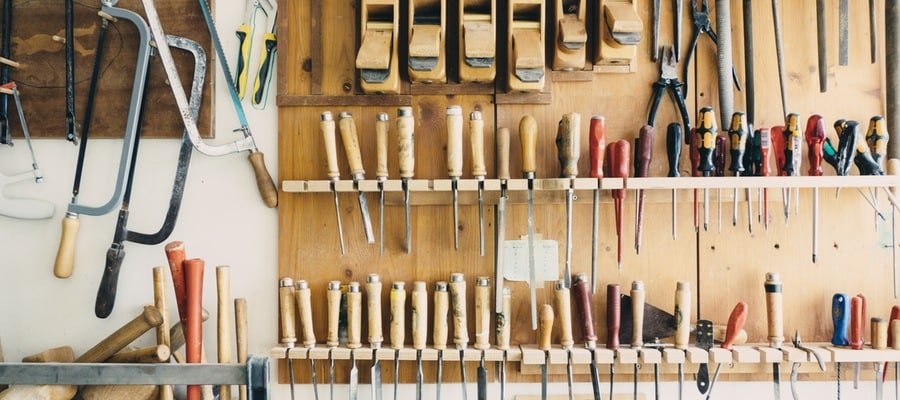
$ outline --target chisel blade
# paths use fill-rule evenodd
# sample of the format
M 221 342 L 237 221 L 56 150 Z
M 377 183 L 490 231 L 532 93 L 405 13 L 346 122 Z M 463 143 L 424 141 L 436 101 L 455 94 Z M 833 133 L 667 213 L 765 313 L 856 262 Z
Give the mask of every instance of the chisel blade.
M 501 192 L 496 209 L 497 217 L 495 240 L 495 277 L 494 281 L 495 285 L 495 313 L 503 313 L 503 286 L 504 282 L 503 271 L 504 253 L 505 231 L 506 195 L 505 185 L 501 190 Z
M 477 400 L 487 400 L 487 371 L 484 364 L 484 357 L 482 354 L 482 361 L 479 366 L 477 372 Z
M 534 241 L 534 217 L 533 194 L 532 183 L 529 181 L 529 188 L 527 192 L 528 214 L 527 220 L 528 240 L 529 285 L 530 293 L 530 303 L 532 319 L 532 329 L 537 330 L 537 299 L 536 290 L 537 290 Z
M 484 219 L 484 199 L 483 195 L 484 189 L 484 182 L 479 182 L 478 195 L 478 205 L 479 227 L 480 251 L 480 256 L 484 257 L 485 253 L 485 242 Z
M 357 400 L 358 396 L 358 371 L 355 358 L 351 351 L 351 365 L 352 365 L 349 376 L 349 400 Z
M 375 240 L 373 226 L 372 224 L 366 197 L 365 192 L 359 191 L 358 194 L 358 202 L 361 216 L 363 224 L 364 231 L 366 238 L 368 244 L 374 244 Z
M 416 400 L 422 400 L 422 385 L 424 377 L 423 378 L 422 359 L 422 349 L 417 350 L 417 354 L 416 385 Z
M 378 400 L 382 400 L 383 396 L 382 389 L 382 378 L 381 365 L 380 361 L 376 358 L 371 368 L 371 399 Z M 373 352 L 373 357 L 375 357 L 374 350 Z
M 312 357 L 310 360 L 311 378 L 313 389 L 314 395 L 314 399 L 317 400 L 319 399 L 317 383 L 317 375 L 315 361 Z
M 602 400 L 602 398 L 600 386 L 599 373 L 598 369 L 596 365 L 596 359 L 592 351 L 592 362 L 590 366 L 591 381 L 592 385 L 593 395 L 593 400 Z

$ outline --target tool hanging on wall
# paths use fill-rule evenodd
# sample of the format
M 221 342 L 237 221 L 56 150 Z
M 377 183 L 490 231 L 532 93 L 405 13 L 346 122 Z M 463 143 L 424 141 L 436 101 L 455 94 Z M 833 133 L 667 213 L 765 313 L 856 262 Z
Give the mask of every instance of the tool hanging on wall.
M 708 0 L 691 0 L 692 4 L 691 15 L 692 13 L 693 27 L 692 36 L 683 68 L 683 76 L 685 77 L 684 88 L 684 92 L 688 93 L 688 78 L 690 75 L 690 69 L 691 61 L 696 50 L 698 40 L 702 34 L 707 34 L 714 44 L 719 47 L 718 37 L 710 22 L 710 10 Z M 734 83 L 738 90 L 741 90 L 741 85 L 735 70 L 732 65 L 731 72 Z M 730 49 L 730 45 L 723 44 L 723 50 Z M 728 85 L 722 84 L 723 87 Z
M 631 285 L 631 297 L 632 307 L 631 311 L 632 329 L 631 348 L 636 350 L 639 356 L 642 355 L 642 350 L 644 343 L 643 339 L 644 317 L 646 290 L 642 281 L 633 281 Z M 636 399 L 638 391 L 638 371 L 640 368 L 640 363 L 635 363 L 633 367 L 633 393 Z
M 3 0 L 2 38 L 0 38 L 0 57 L 7 60 L 11 59 L 11 44 L 13 13 L 13 0 Z M 0 96 L 0 145 L 6 144 L 11 145 L 11 136 L 9 130 L 8 107 L 8 99 L 4 96 Z M 10 82 L 9 74 L 11 66 L 4 62 L 0 62 L 0 84 L 5 84 Z
M 384 254 L 384 223 L 385 219 L 384 206 L 385 202 L 384 191 L 384 185 L 389 176 L 388 167 L 388 136 L 390 128 L 388 123 L 389 117 L 387 113 L 379 112 L 376 116 L 375 128 L 376 134 L 376 154 L 377 158 L 376 177 L 379 193 L 379 248 L 380 254 Z
M 574 341 L 572 333 L 572 315 L 570 289 L 566 285 L 565 281 L 561 280 L 555 283 L 555 296 L 557 312 L 559 316 L 560 336 L 560 344 L 566 352 L 567 358 L 567 365 L 566 369 L 567 373 L 568 398 L 571 400 L 575 399 L 573 388 L 573 360 L 572 349 L 574 345 Z
M 411 0 L 409 4 L 408 28 L 408 58 L 407 73 L 411 82 L 432 83 L 446 83 L 446 23 L 446 0 L 431 1 Z
M 423 281 L 414 281 L 411 299 L 411 306 L 413 347 L 416 351 L 416 400 L 422 400 L 422 387 L 424 376 L 422 365 L 422 355 L 423 351 L 426 347 L 427 337 L 427 324 L 428 312 L 427 308 L 428 302 L 426 283 Z M 490 310 L 486 310 L 489 316 Z
M 606 160 L 608 164 L 608 172 L 611 177 L 627 179 L 630 174 L 630 143 L 626 140 L 619 140 L 608 145 Z M 617 236 L 617 268 L 621 271 L 622 265 L 622 244 L 623 210 L 626 193 L 626 189 L 615 189 L 612 194 L 615 205 L 616 230 Z
M 277 4 L 274 0 L 272 1 L 273 9 L 271 12 L 272 16 L 267 19 L 267 30 L 263 36 L 263 42 L 265 51 L 261 53 L 258 72 L 255 79 L 253 89 L 253 96 L 251 100 L 251 105 L 256 109 L 260 110 L 265 109 L 269 97 L 268 94 L 274 74 L 272 71 L 275 67 L 275 54 L 277 50 L 277 36 L 276 32 L 277 26 Z
M 43 183 L 43 176 L 40 169 L 32 146 L 30 132 L 25 117 L 16 83 L 8 82 L 0 86 L 0 98 L 5 99 L 9 96 L 13 97 L 27 148 L 28 147 L 32 163 L 31 170 L 9 176 L 0 173 L 0 214 L 8 217 L 22 219 L 47 219 L 53 216 L 55 208 L 53 204 L 45 200 L 21 198 L 8 198 L 4 193 L 5 188 L 9 185 L 31 179 L 36 183 Z M 10 139 L 7 144 L 12 145 L 13 143 Z M 9 126 L 5 125 L 9 135 Z
M 728 133 L 730 146 L 729 145 L 731 160 L 730 169 L 734 174 L 735 178 L 741 176 L 745 169 L 744 167 L 749 129 L 744 113 L 736 112 L 732 117 L 730 128 Z M 750 189 L 746 189 L 748 226 L 749 231 L 752 235 L 753 229 L 753 210 Z M 732 192 L 733 203 L 732 216 L 732 225 L 737 227 L 738 215 L 738 206 L 737 187 Z
M 826 369 L 824 361 L 817 351 L 805 346 L 802 342 L 799 331 L 800 330 L 796 330 L 794 335 L 792 338 L 792 343 L 794 347 L 807 353 L 807 357 L 812 356 L 816 359 L 819 368 L 821 372 L 825 372 Z M 799 371 L 800 363 L 796 362 L 792 364 L 791 379 L 791 387 L 793 398 L 800 398 L 796 387 Z
M 590 177 L 598 179 L 598 188 L 593 191 L 592 222 L 591 261 L 591 271 L 590 292 L 593 294 L 596 290 L 596 278 L 598 271 L 599 224 L 600 185 L 604 176 L 604 164 L 606 153 L 606 136 L 605 118 L 601 116 L 593 116 L 590 121 L 589 132 Z
M 764 286 L 766 294 L 766 299 L 768 327 L 768 342 L 770 347 L 780 350 L 782 347 L 784 339 L 783 328 L 783 301 L 782 284 L 778 273 L 767 273 Z M 776 399 L 781 399 L 780 390 L 780 361 L 773 362 L 773 374 L 774 394 Z
M 833 335 L 830 343 L 837 346 L 847 346 L 849 343 L 848 333 L 850 313 L 850 300 L 848 296 L 837 292 L 832 298 L 831 313 L 833 325 Z M 837 397 L 840 398 L 841 394 L 842 362 L 836 362 L 836 371 Z
M 675 323 L 675 331 L 674 348 L 686 351 L 689 343 L 690 333 L 691 307 L 691 292 L 690 283 L 685 281 L 678 281 L 676 287 L 674 307 Z M 683 363 L 678 363 L 678 396 L 679 400 L 683 398 L 684 367 Z
M 348 327 L 347 334 L 347 348 L 354 350 L 361 348 L 361 335 L 362 295 L 358 282 L 350 282 L 348 286 L 347 295 L 347 323 Z M 351 367 L 348 380 L 349 384 L 349 396 L 350 400 L 356 400 L 358 396 L 358 389 L 359 383 L 358 370 L 355 356 L 355 352 L 351 352 Z
M 400 88 L 398 44 L 399 40 L 400 12 L 399 0 L 377 1 L 371 1 L 363 0 L 360 6 L 360 17 L 359 30 L 360 46 L 355 58 L 355 67 L 359 72 L 361 89 L 366 93 L 398 93 Z
M 341 255 L 345 254 L 345 247 L 343 237 L 343 233 L 340 202 L 337 190 L 337 184 L 340 179 L 340 172 L 338 164 L 335 130 L 336 125 L 331 112 L 325 110 L 320 117 L 320 129 L 323 135 L 323 141 L 325 146 L 327 165 L 327 171 L 330 181 L 330 189 L 332 194 L 337 225 L 337 231 L 339 240 Z
M 571 269 L 572 245 L 573 203 L 575 195 L 575 180 L 578 174 L 578 162 L 580 155 L 580 113 L 568 113 L 560 120 L 556 137 L 557 156 L 560 166 L 560 177 L 568 180 L 565 203 L 566 209 L 566 237 L 564 283 L 567 289 L 571 287 Z
M 506 390 L 507 370 L 506 368 L 508 356 L 508 352 L 510 348 L 511 326 L 511 290 L 505 286 L 502 291 L 502 310 L 496 314 L 496 332 L 497 348 L 502 351 L 502 355 L 499 372 L 500 376 L 500 400 L 506 400 Z M 596 377 L 596 367 L 594 364 L 594 372 Z
M 302 338 L 299 338 L 303 347 L 309 350 L 315 347 L 316 343 L 311 304 L 311 292 L 308 282 L 304 280 L 300 280 L 295 283 L 294 298 L 296 303 L 297 313 Z M 318 399 L 318 384 L 316 363 L 314 358 L 309 357 L 310 371 L 310 381 L 313 387 L 314 399 Z
M 459 8 L 459 70 L 460 82 L 482 82 L 491 83 L 495 80 L 497 64 L 496 48 L 497 6 L 495 1 L 490 1 L 483 7 L 473 7 L 465 1 L 459 1 Z
M 413 115 L 413 111 L 411 107 L 398 107 L 397 127 L 399 158 L 399 171 L 402 182 L 403 200 L 405 211 L 405 224 L 406 228 L 405 247 L 407 254 L 410 254 L 412 246 L 411 239 L 410 191 L 409 182 L 414 177 L 415 157 L 415 148 L 414 137 L 415 121 Z
M 607 284 L 607 310 L 606 314 L 607 330 L 607 337 L 606 348 L 614 351 L 618 349 L 620 344 L 619 335 L 621 316 L 620 302 L 621 298 L 620 293 L 620 288 L 618 284 Z M 615 372 L 614 363 L 610 363 L 610 386 L 609 393 L 613 395 L 614 391 Z
M 183 133 L 178 162 L 166 217 L 160 229 L 154 234 L 144 234 L 128 230 L 129 208 L 140 137 L 143 126 L 143 118 L 144 110 L 142 109 L 129 170 L 122 202 L 113 236 L 113 240 L 107 252 L 105 266 L 95 304 L 95 315 L 99 318 L 105 318 L 109 316 L 114 306 L 119 273 L 125 256 L 124 243 L 128 241 L 149 245 L 159 244 L 166 240 L 174 229 L 183 196 L 189 166 L 193 149 L 187 133 Z M 190 100 L 191 111 L 195 118 L 199 114 L 206 71 L 206 57 L 205 52 L 200 44 L 192 40 L 170 35 L 166 38 L 169 46 L 189 52 L 194 57 L 194 69 Z
M 556 70 L 569 71 L 582 70 L 585 66 L 588 34 L 586 27 L 587 4 L 585 0 L 576 0 L 572 1 L 554 0 L 555 6 L 555 37 L 554 54 L 552 68 Z
M 685 132 L 689 134 L 692 130 L 690 114 L 685 103 L 686 87 L 678 78 L 676 66 L 677 66 L 677 51 L 671 47 L 663 46 L 660 64 L 660 77 L 653 85 L 653 90 L 648 117 L 647 124 L 651 126 L 655 126 L 655 117 L 664 92 L 667 89 L 679 112 Z
M 339 126 L 344 152 L 347 157 L 354 188 L 357 192 L 357 197 L 364 233 L 366 237 L 367 243 L 371 244 L 375 243 L 375 239 L 368 207 L 367 199 L 365 193 L 360 190 L 359 185 L 365 178 L 365 173 L 360 152 L 360 147 L 356 124 L 352 116 L 349 112 L 341 112 L 340 117 Z
M 579 274 L 575 277 L 573 286 L 575 293 L 575 301 L 580 317 L 580 324 L 585 347 L 591 354 L 591 362 L 589 366 L 593 393 L 593 400 L 601 400 L 599 377 L 596 359 L 596 346 L 597 336 L 594 331 L 593 316 L 591 293 L 592 289 L 585 274 Z
M 529 115 L 522 118 L 519 125 L 523 178 L 527 179 L 527 227 L 529 282 L 531 315 L 532 319 L 532 330 L 537 329 L 538 322 L 536 293 L 537 287 L 534 240 L 535 232 L 534 223 L 534 199 L 533 195 L 536 166 L 535 158 L 537 137 L 537 121 Z
M 234 80 L 239 98 L 243 100 L 245 96 L 249 73 L 250 64 L 250 60 L 254 46 L 253 46 L 257 25 L 257 17 L 261 14 L 266 21 L 266 28 L 270 25 L 270 20 L 274 24 L 277 7 L 275 0 L 245 0 L 245 6 L 241 23 L 238 27 L 235 33 L 238 40 L 238 55 L 236 59 Z M 261 54 L 266 54 L 264 50 Z
M 447 346 L 448 334 L 448 317 L 450 304 L 449 297 L 448 286 L 447 282 L 441 281 L 435 283 L 434 300 L 434 319 L 432 347 L 437 350 L 436 374 L 436 394 L 435 396 L 436 400 L 440 400 L 441 394 L 443 359 L 443 353 Z
M 72 197 L 62 222 L 62 232 L 54 266 L 54 275 L 58 278 L 68 278 L 73 272 L 76 240 L 79 226 L 79 215 L 101 216 L 110 212 L 122 201 L 126 177 L 129 173 L 139 124 L 140 113 L 145 87 L 151 49 L 149 28 L 140 15 L 132 11 L 103 4 L 101 17 L 106 21 L 107 17 L 126 20 L 134 25 L 138 33 L 139 41 L 135 71 L 128 114 L 114 190 L 110 199 L 101 206 L 93 207 L 83 205 L 78 202 L 86 150 L 96 91 L 96 86 L 99 82 L 100 76 L 99 66 L 102 60 L 102 50 L 97 51 L 85 113 L 83 132 L 77 158 Z M 103 49 L 105 42 L 106 22 L 101 22 L 101 32 L 98 38 L 98 49 Z M 158 48 L 168 50 L 167 45 Z
M 293 293 L 294 289 L 293 280 L 290 278 L 282 278 L 279 284 L 280 338 L 281 344 L 285 346 L 285 356 L 287 362 L 290 380 L 290 394 L 292 400 L 295 398 L 294 385 L 294 371 L 290 351 L 295 345 L 297 340 L 296 333 L 296 329 L 294 301 L 294 297 Z M 176 294 L 178 289 L 176 287 Z
M 383 341 L 382 316 L 382 307 L 381 302 L 382 294 L 382 283 L 378 274 L 373 273 L 367 276 L 365 289 L 367 298 L 368 332 L 368 343 L 372 350 L 372 357 L 373 361 L 370 371 L 370 384 L 371 391 L 370 398 L 376 400 L 381 400 L 383 395 L 382 388 L 382 381 L 381 364 L 380 360 L 377 356 L 377 352 L 382 346 Z
M 485 177 L 487 174 L 484 158 L 484 122 L 480 111 L 474 111 L 470 113 L 469 124 L 469 131 L 472 154 L 472 173 L 476 180 L 478 185 L 478 192 L 477 196 L 478 202 L 480 256 L 484 257 L 485 252 L 484 208 L 484 193 Z
M 816 18 L 817 40 L 818 71 L 819 83 L 819 89 L 821 93 L 826 93 L 828 86 L 828 60 L 827 47 L 826 8 L 826 0 L 816 0 Z
M 725 172 L 726 156 L 728 149 L 728 140 L 726 134 L 718 134 L 715 138 L 715 146 L 713 151 L 714 171 L 716 177 L 725 177 Z M 722 233 L 722 201 L 721 188 L 716 188 L 718 233 Z
M 649 174 L 649 168 L 652 157 L 652 153 L 654 138 L 654 128 L 648 125 L 641 127 L 638 137 L 635 139 L 634 156 L 635 177 L 647 177 Z M 641 189 L 639 189 L 635 198 L 636 204 L 635 254 L 640 254 L 642 240 L 643 214 L 644 208 L 645 192 Z
M 480 350 L 481 355 L 479 365 L 477 371 L 477 400 L 487 400 L 487 371 L 485 365 L 485 358 L 486 350 L 490 349 L 490 317 L 491 313 L 490 294 L 490 283 L 488 277 L 478 277 L 476 282 L 475 291 L 475 338 L 474 345 L 475 349 Z M 422 345 L 424 348 L 424 337 L 423 335 Z M 422 400 L 420 396 L 418 400 Z
M 785 58 L 783 48 L 783 43 L 782 26 L 781 22 L 779 0 L 772 0 L 773 24 L 774 28 L 776 52 L 780 89 L 782 108 L 782 114 L 786 116 L 788 114 L 787 91 L 787 77 L 785 67 Z
M 327 311 L 327 331 L 326 344 L 329 348 L 328 356 L 329 364 L 329 375 L 330 399 L 334 399 L 335 362 L 333 351 L 340 345 L 340 339 L 341 319 L 343 318 L 346 324 L 346 313 L 342 317 L 341 302 L 342 294 L 340 281 L 329 281 L 326 293 Z M 373 399 L 379 400 L 374 397 Z
M 540 314 L 540 324 L 538 334 L 538 348 L 544 352 L 544 362 L 541 366 L 541 400 L 548 400 L 548 372 L 550 357 L 550 351 L 552 347 L 552 331 L 555 317 L 552 305 L 545 304 L 541 307 Z
M 495 312 L 499 313 L 504 310 L 504 299 L 503 295 L 504 275 L 504 258 L 506 207 L 508 184 L 510 177 L 509 163 L 510 149 L 510 133 L 508 128 L 501 128 L 497 130 L 496 146 L 497 177 L 500 181 L 500 192 L 496 209 L 495 258 L 494 257 L 495 301 L 496 307 Z
M 822 117 L 818 115 L 813 115 L 808 118 L 805 134 L 808 150 L 808 159 L 809 163 L 808 176 L 822 176 L 823 172 L 821 165 L 823 156 L 823 148 L 825 137 L 825 126 Z M 812 262 L 817 263 L 818 245 L 819 196 L 819 190 L 814 186 L 812 196 L 813 215 L 812 224 Z
M 66 95 L 65 94 L 66 108 L 65 118 L 66 120 L 66 140 L 76 145 L 78 144 L 78 137 L 76 129 L 75 104 L 75 61 L 74 12 L 74 0 L 65 0 L 65 25 L 64 29 L 65 33 L 64 44 Z M 102 3 L 101 10 L 108 7 L 105 3 Z M 6 39 L 10 35 L 4 35 Z M 138 27 L 139 32 L 142 29 Z
M 466 282 L 462 273 L 452 273 L 450 279 L 449 287 L 450 297 L 450 307 L 453 324 L 453 341 L 459 352 L 459 359 L 461 380 L 462 394 L 463 400 L 467 400 L 467 390 L 465 360 L 465 351 L 468 345 L 468 332 L 466 298 Z
M 508 7 L 508 35 L 507 40 L 508 56 L 507 90 L 512 91 L 540 91 L 544 88 L 545 80 L 545 40 L 546 12 L 545 0 L 528 1 L 520 0 L 510 0 Z M 524 13 L 518 10 L 531 10 Z M 537 329 L 536 322 L 534 329 Z
M 699 161 L 697 169 L 704 177 L 711 177 L 715 169 L 714 160 L 714 154 L 716 143 L 715 139 L 718 130 L 714 111 L 709 107 L 705 107 L 700 110 L 697 124 L 696 133 L 693 138 L 695 146 L 699 155 Z M 709 219 L 709 202 L 708 189 L 704 188 L 703 199 L 704 208 L 703 225 L 704 231 L 708 231 Z
M 708 320 L 697 320 L 696 341 L 696 346 L 702 350 L 708 353 L 713 346 L 713 331 L 712 322 Z M 709 365 L 707 361 L 699 364 L 696 380 L 697 388 L 701 395 L 706 394 L 710 387 Z
M 844 66 L 849 65 L 849 0 L 839 0 L 838 11 L 838 45 L 839 43 L 838 53 L 839 65 Z
M 447 163 L 448 175 L 451 181 L 452 201 L 454 250 L 459 250 L 459 232 L 458 209 L 458 183 L 459 179 L 462 175 L 463 155 L 463 136 L 462 111 L 460 106 L 450 106 L 446 110 L 447 148 Z
M 786 176 L 800 176 L 800 171 L 802 156 L 802 134 L 800 130 L 799 114 L 791 113 L 785 117 L 784 144 L 784 165 L 783 170 Z M 785 207 L 785 221 L 787 222 L 791 207 L 791 190 L 787 190 Z M 799 189 L 793 188 L 793 194 L 796 208 L 799 209 Z
M 741 84 L 738 81 L 732 57 L 732 36 L 731 9 L 729 0 L 716 0 L 716 26 L 721 40 L 714 40 L 717 46 L 717 67 L 719 107 L 719 114 L 722 126 L 728 126 L 729 120 L 734 111 L 734 91 L 731 85 L 732 75 L 739 89 Z
M 748 305 L 742 301 L 735 305 L 729 317 L 726 330 L 726 335 L 725 340 L 721 343 L 721 348 L 727 350 L 732 350 L 734 342 L 740 332 L 742 331 L 746 321 L 748 312 Z M 714 387 L 717 381 L 722 364 L 720 362 L 716 367 L 713 377 L 706 394 L 706 399 L 710 398 Z
M 681 125 L 674 123 L 670 123 L 667 128 L 666 144 L 667 148 L 668 172 L 668 177 L 673 178 L 681 177 L 679 171 L 681 155 L 683 146 L 683 138 L 684 134 Z M 671 199 L 672 214 L 671 219 L 671 228 L 673 241 L 677 238 L 677 190 L 672 188 Z
M 390 335 L 391 347 L 394 351 L 394 360 L 393 364 L 394 368 L 393 397 L 394 400 L 398 400 L 399 370 L 400 363 L 399 358 L 400 350 L 403 349 L 405 340 L 405 317 L 406 297 L 405 282 L 393 282 L 389 296 L 390 302 Z

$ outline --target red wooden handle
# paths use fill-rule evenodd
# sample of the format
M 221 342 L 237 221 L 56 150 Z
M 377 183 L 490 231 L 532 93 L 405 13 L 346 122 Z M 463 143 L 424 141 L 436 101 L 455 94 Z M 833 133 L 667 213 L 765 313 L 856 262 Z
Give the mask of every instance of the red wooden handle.
M 863 298 L 856 296 L 851 299 L 850 331 L 849 344 L 852 349 L 859 350 L 863 348 L 863 332 L 864 310 L 863 312 L 864 305 Z
M 185 309 L 186 305 L 185 288 L 185 277 L 183 264 L 186 257 L 184 244 L 180 241 L 174 241 L 169 243 L 165 246 L 165 250 L 172 278 L 178 313 L 182 326 L 186 325 L 187 314 Z
M 813 115 L 808 118 L 805 134 L 806 141 L 809 149 L 808 154 L 808 158 L 810 165 L 807 175 L 814 176 L 823 176 L 822 165 L 824 140 L 826 136 L 825 131 L 825 126 L 824 121 L 820 115 Z
M 606 149 L 605 132 L 605 118 L 600 116 L 594 116 L 591 120 L 589 130 L 590 169 L 590 177 L 595 178 L 604 178 L 603 169 Z
M 186 289 L 186 306 L 187 322 L 185 326 L 186 354 L 187 363 L 200 363 L 201 359 L 202 339 L 202 299 L 203 277 L 205 262 L 201 259 L 192 259 L 184 261 L 184 266 Z M 187 396 L 188 400 L 201 400 L 201 388 L 198 384 L 188 386 Z
M 733 309 L 728 321 L 725 339 L 721 347 L 724 349 L 731 349 L 736 338 L 743 328 L 747 319 L 748 311 L 748 305 L 744 302 L 739 302 Z
M 638 159 L 636 163 L 635 177 L 647 177 L 649 173 L 649 168 L 652 157 L 652 151 L 653 149 L 655 132 L 653 126 L 645 125 L 640 129 L 639 136 L 639 148 L 636 155 Z
M 782 126 L 775 126 L 770 129 L 771 150 L 775 153 L 776 167 L 778 172 L 777 176 L 785 176 L 784 168 L 786 157 L 784 153 L 785 148 L 784 127 Z
M 619 348 L 619 332 L 621 319 L 620 296 L 620 288 L 618 284 L 609 284 L 607 288 L 607 325 L 608 329 L 607 344 L 607 348 L 614 350 Z
M 590 290 L 590 283 L 585 274 L 578 274 L 575 279 L 574 288 L 576 299 L 576 304 L 580 313 L 581 317 L 582 334 L 585 341 L 592 344 L 597 341 L 593 323 L 592 300 Z
M 896 319 L 900 320 L 900 305 L 894 305 L 891 310 L 889 322 Z M 892 330 L 890 328 L 888 331 L 888 347 L 892 347 L 895 339 L 892 334 Z

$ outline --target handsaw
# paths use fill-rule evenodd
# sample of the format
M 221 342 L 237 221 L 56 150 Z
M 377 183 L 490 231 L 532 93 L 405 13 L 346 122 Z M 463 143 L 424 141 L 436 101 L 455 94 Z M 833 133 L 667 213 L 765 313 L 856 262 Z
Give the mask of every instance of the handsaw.
M 669 338 L 674 336 L 676 323 L 675 316 L 671 313 L 665 311 L 645 301 L 644 312 L 643 339 L 644 343 L 652 343 L 659 339 Z M 627 295 L 623 295 L 620 302 L 621 312 L 620 331 L 619 335 L 621 343 L 631 343 L 633 334 L 632 307 L 631 297 Z M 714 340 L 720 343 L 724 339 L 726 327 L 722 325 L 714 325 Z M 735 342 L 737 344 L 745 343 L 747 339 L 747 333 L 743 331 L 739 333 Z M 691 324 L 691 331 L 694 332 L 695 326 Z

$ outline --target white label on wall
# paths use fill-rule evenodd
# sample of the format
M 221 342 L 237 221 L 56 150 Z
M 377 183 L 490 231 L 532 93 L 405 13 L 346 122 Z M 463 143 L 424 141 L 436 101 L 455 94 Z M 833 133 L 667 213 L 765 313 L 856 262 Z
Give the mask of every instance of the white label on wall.
M 504 244 L 504 256 L 503 275 L 506 280 L 528 282 L 530 278 L 529 267 L 529 251 L 527 238 L 519 240 L 507 240 Z M 534 243 L 535 271 L 536 282 L 555 281 L 559 280 L 558 242 L 554 240 L 543 240 L 535 239 Z

